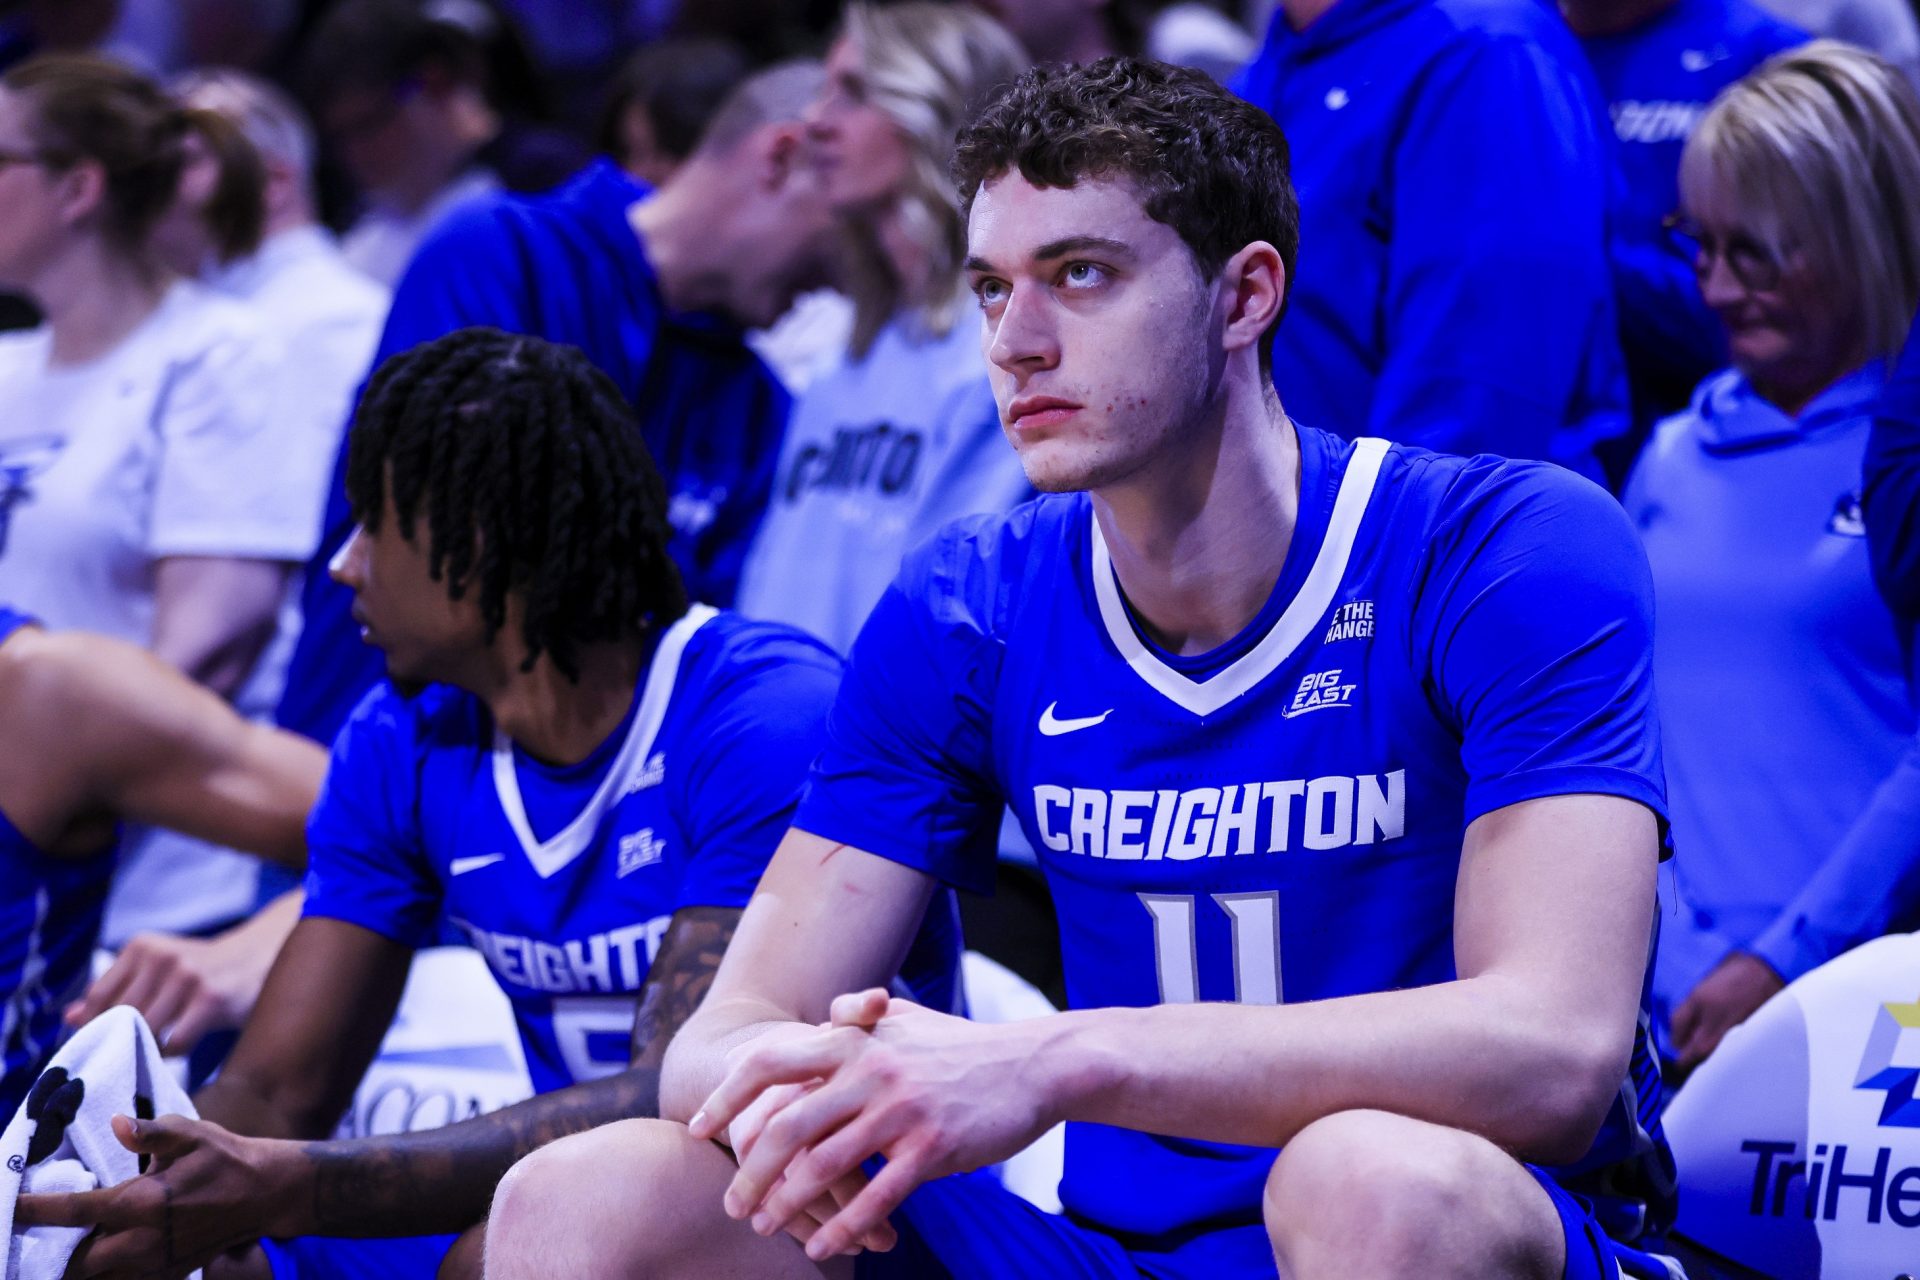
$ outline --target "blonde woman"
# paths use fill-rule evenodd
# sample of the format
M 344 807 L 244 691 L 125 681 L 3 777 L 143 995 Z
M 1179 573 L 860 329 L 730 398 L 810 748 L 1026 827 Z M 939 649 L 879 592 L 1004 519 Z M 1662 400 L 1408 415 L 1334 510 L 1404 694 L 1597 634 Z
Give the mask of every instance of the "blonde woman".
M 883 8 L 853 5 L 827 62 L 827 85 L 809 117 L 809 135 L 825 188 L 845 223 L 856 318 L 851 346 L 838 366 L 809 385 L 796 404 L 778 468 L 773 498 L 745 569 L 738 605 L 743 613 L 800 625 L 844 652 L 908 550 L 955 516 L 1006 509 L 1030 493 L 1021 468 L 1002 436 L 960 270 L 966 231 L 947 168 L 955 135 L 976 108 L 1023 68 L 1018 44 L 990 18 L 969 8 L 915 1 Z
M 1849 861 L 1862 814 L 1914 733 L 1903 652 L 1894 619 L 1874 589 L 1859 502 L 1862 462 L 1874 406 L 1920 296 L 1920 99 L 1886 62 L 1849 46 L 1823 40 L 1778 56 L 1716 98 L 1684 150 L 1680 186 L 1703 299 L 1725 327 L 1733 367 L 1702 382 L 1688 410 L 1658 425 L 1624 499 L 1642 531 L 1654 575 L 1658 618 L 1654 667 L 1662 705 L 1679 902 L 1665 914 L 1656 974 L 1656 1010 L 1683 1065 L 1698 1061 L 1772 992 L 1848 944 L 1845 899 L 1824 867 Z

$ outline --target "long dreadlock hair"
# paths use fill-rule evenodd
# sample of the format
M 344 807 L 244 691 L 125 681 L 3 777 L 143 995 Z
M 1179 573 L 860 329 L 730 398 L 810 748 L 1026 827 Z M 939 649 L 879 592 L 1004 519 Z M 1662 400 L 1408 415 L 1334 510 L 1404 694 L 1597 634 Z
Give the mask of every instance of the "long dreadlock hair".
M 430 573 L 456 600 L 475 587 L 489 642 L 505 624 L 508 596 L 521 594 L 527 670 L 545 652 L 568 678 L 577 680 L 579 647 L 667 626 L 689 607 L 683 581 L 667 550 L 671 537 L 664 485 L 646 450 L 634 415 L 613 381 L 575 348 L 476 326 L 456 331 L 385 360 L 359 400 L 350 438 L 346 488 L 356 518 L 373 532 L 390 513 L 410 540 L 422 511 L 426 516 Z

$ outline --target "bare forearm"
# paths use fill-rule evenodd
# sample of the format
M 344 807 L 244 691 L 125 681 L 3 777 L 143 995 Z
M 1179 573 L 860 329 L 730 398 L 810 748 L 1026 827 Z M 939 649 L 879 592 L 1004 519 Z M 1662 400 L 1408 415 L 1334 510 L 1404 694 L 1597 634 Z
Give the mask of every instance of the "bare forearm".
M 250 1086 L 244 1079 L 228 1071 L 217 1076 L 194 1095 L 193 1100 L 199 1116 L 243 1136 L 282 1139 L 300 1139 L 320 1136 L 331 1127 L 331 1123 L 319 1123 L 277 1103 L 265 1093 Z
M 660 1117 L 685 1123 L 698 1111 L 727 1073 L 730 1052 L 769 1033 L 778 1034 L 805 1026 L 773 1005 L 743 996 L 705 1004 L 668 1047 L 660 1081 Z
M 483 1220 L 496 1185 L 516 1161 L 550 1141 L 618 1120 L 654 1116 L 658 1109 L 658 1072 L 638 1067 L 615 1076 L 563 1089 L 445 1128 L 391 1136 L 308 1143 L 298 1147 L 306 1195 L 291 1197 L 292 1220 L 275 1224 L 275 1232 L 372 1237 L 460 1231 Z
M 1071 1012 L 1030 1024 L 1039 1040 L 1032 1059 L 1055 1117 L 1206 1140 L 1278 1147 L 1315 1119 L 1351 1109 L 1379 1109 L 1478 1132 L 1521 1157 L 1556 1163 L 1576 1158 L 1591 1140 L 1626 1069 L 1633 1028 L 1595 1026 L 1509 978 L 1485 976 L 1420 988 L 1278 1007 L 1202 1004 Z

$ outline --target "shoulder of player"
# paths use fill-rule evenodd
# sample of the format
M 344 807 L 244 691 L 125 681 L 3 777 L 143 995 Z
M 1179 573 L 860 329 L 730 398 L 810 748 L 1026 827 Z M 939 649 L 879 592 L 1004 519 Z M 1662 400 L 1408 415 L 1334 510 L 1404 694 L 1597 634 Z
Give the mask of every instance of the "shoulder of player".
M 381 680 L 365 695 L 345 723 L 335 744 L 335 754 L 359 755 L 367 751 L 406 752 L 465 747 L 486 751 L 492 747 L 477 700 L 463 690 L 435 683 L 410 694 L 403 693 L 389 681 Z
M 721 611 L 705 622 L 686 643 L 675 678 L 676 696 L 691 693 L 704 701 L 782 701 L 822 687 L 830 690 L 839 680 L 844 661 L 830 647 L 807 633 L 783 623 L 754 620 L 730 611 Z
M 1398 476 L 1383 474 L 1382 485 L 1395 495 L 1398 519 L 1416 521 L 1419 527 L 1393 529 L 1392 538 L 1413 540 L 1428 561 L 1485 553 L 1513 542 L 1564 545 L 1575 538 L 1585 548 L 1612 541 L 1637 547 L 1637 538 L 1620 503 L 1598 485 L 1556 464 L 1483 455 L 1464 457 L 1398 447 L 1390 455 L 1401 470 Z
M 990 597 L 965 589 L 971 587 L 990 592 L 1019 580 L 1037 565 L 1051 563 L 1084 537 L 1089 526 L 1088 501 L 1084 494 L 1041 494 L 1007 511 L 963 516 L 947 524 L 905 558 L 898 582 L 900 588 L 923 593 L 939 586 L 950 592 L 958 589 L 969 602 L 983 602 Z

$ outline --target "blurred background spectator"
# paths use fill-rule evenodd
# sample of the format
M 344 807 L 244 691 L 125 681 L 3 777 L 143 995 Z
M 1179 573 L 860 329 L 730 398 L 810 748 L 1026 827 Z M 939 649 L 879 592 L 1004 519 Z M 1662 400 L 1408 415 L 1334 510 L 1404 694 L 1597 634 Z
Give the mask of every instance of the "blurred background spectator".
M 1601 105 L 1575 41 L 1553 13 L 1533 0 L 1282 0 L 1259 54 L 1233 87 L 1275 117 L 1289 140 L 1301 214 L 1301 253 L 1275 340 L 1273 373 L 1288 412 L 1303 423 L 1347 436 L 1374 436 L 1452 452 L 1547 458 L 1596 476 L 1595 445 L 1626 430 L 1628 411 L 1605 240 L 1611 166 Z
M 239 130 L 223 115 L 183 108 L 151 81 L 112 63 L 86 56 L 53 55 L 20 65 L 0 80 L 0 185 L 0 282 L 30 297 L 47 317 L 43 326 L 0 338 L 0 598 L 33 611 L 55 627 L 93 630 L 140 644 L 240 705 L 271 705 L 277 691 L 250 683 L 275 677 L 258 662 L 282 625 L 293 569 L 316 544 L 328 441 L 288 405 L 286 350 L 251 309 L 176 273 L 155 240 L 193 153 L 208 157 L 207 177 L 193 193 L 207 216 L 207 243 L 217 255 L 246 256 L 258 245 L 263 227 L 262 165 Z M 255 863 L 178 868 L 188 883 L 175 893 L 137 855 L 118 883 L 107 927 L 116 936 L 156 924 L 193 928 L 230 921 L 253 906 Z
M 1677 210 L 1680 155 L 1687 136 L 1714 97 L 1774 54 L 1804 42 L 1809 37 L 1745 0 L 1561 0 L 1560 8 L 1592 64 L 1612 120 L 1624 184 L 1610 238 L 1621 332 L 1633 403 L 1633 430 L 1602 447 L 1603 459 L 1616 488 L 1654 421 L 1683 407 L 1700 379 L 1726 365 L 1725 341 L 1719 324 L 1701 299 L 1691 260 L 1666 233 L 1665 220 Z
M 307 96 L 328 147 L 355 186 L 359 209 L 343 239 L 347 259 L 373 279 L 392 285 L 428 231 L 460 205 L 501 187 L 540 191 L 570 175 L 587 157 L 578 140 L 544 125 L 545 94 L 514 32 L 499 13 L 477 0 L 341 0 L 327 10 L 307 43 L 302 70 Z
M 740 611 L 801 627 L 844 653 L 909 550 L 958 515 L 1007 509 L 1031 493 L 1018 460 L 1004 440 L 961 270 L 966 230 L 948 168 L 955 136 L 973 108 L 1023 69 L 1024 53 L 1001 27 L 977 11 L 920 0 L 881 8 L 854 3 L 827 61 L 825 90 L 808 114 L 809 139 L 830 200 L 845 222 L 858 320 L 842 362 L 799 396 L 782 450 L 771 501 L 742 575 Z
M 749 70 L 745 55 L 734 44 L 711 38 L 671 38 L 640 47 L 622 66 L 611 82 L 600 114 L 596 137 L 598 152 L 611 157 L 630 175 L 652 187 L 661 186 L 693 151 L 711 117 Z
M 609 161 L 596 162 L 559 189 L 536 197 L 495 194 L 471 203 L 428 236 L 397 289 L 375 361 L 464 326 L 487 325 L 577 345 L 612 378 L 635 405 L 649 449 L 668 488 L 675 554 L 691 597 L 724 606 L 733 602 L 743 561 L 766 504 L 790 405 L 788 394 L 742 341 L 742 328 L 773 324 L 800 292 L 827 282 L 832 266 L 835 226 L 800 123 L 822 80 L 817 64 L 770 68 L 743 83 L 710 124 L 702 144 L 657 194 L 632 180 Z M 278 715 L 281 724 L 327 742 L 384 669 L 350 614 L 351 593 L 328 578 L 328 562 L 350 533 L 352 521 L 342 485 L 344 449 L 337 456 L 322 546 L 308 566 L 303 596 L 303 629 Z
M 1677 902 L 1662 920 L 1654 1012 L 1682 1062 L 1698 1061 L 1730 1026 L 1818 959 L 1802 946 L 1801 899 L 1899 761 L 1914 733 L 1906 656 L 1895 618 L 1875 590 L 1860 502 L 1862 460 L 1887 367 L 1920 300 L 1920 205 L 1895 193 L 1920 191 L 1920 101 L 1899 73 L 1875 56 L 1824 40 L 1778 56 L 1716 99 L 1685 146 L 1680 181 L 1703 299 L 1725 326 L 1733 368 L 1703 381 L 1687 411 L 1660 424 L 1635 470 L 1624 501 L 1641 530 L 1653 568 L 1659 624 L 1654 643 L 1674 837 Z
M 1879 54 L 1902 72 L 1913 85 L 1920 89 L 1920 21 L 1910 0 L 1765 0 L 1763 6 L 1786 22 L 1816 35 L 1847 42 Z

